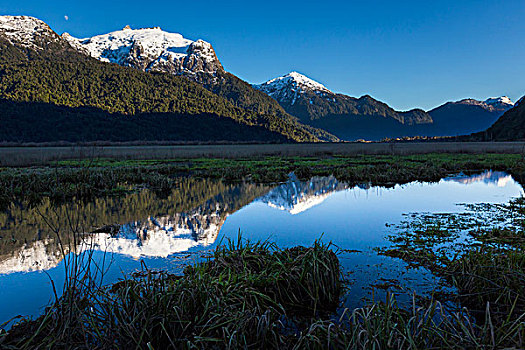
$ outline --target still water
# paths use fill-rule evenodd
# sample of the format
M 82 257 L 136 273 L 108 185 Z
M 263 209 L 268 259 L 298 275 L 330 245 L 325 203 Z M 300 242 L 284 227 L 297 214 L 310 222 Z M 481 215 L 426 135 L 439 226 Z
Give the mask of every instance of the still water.
M 179 272 L 184 264 L 195 261 L 226 239 L 237 239 L 240 232 L 243 239 L 272 241 L 283 247 L 312 244 L 318 238 L 349 251 L 341 253 L 340 258 L 346 276 L 352 283 L 344 304 L 349 307 L 356 307 L 362 304 L 362 300 L 377 295 L 371 286 L 393 280 L 399 281 L 407 296 L 412 289 L 421 292 L 432 289 L 435 284 L 433 276 L 426 270 L 408 270 L 402 261 L 377 255 L 372 248 L 388 245 L 385 235 L 391 232 L 390 224 L 396 224 L 403 220 L 405 214 L 413 212 L 454 212 L 462 210 L 458 203 L 502 203 L 523 194 L 523 189 L 511 176 L 501 172 L 486 172 L 480 175 L 449 177 L 435 183 L 413 183 L 386 188 L 363 185 L 351 187 L 333 177 L 316 177 L 307 182 L 298 181 L 292 174 L 286 183 L 275 186 L 249 184 L 231 185 L 209 180 L 183 179 L 170 195 L 161 198 L 148 190 L 118 198 L 101 199 L 88 203 L 71 203 L 55 207 L 47 201 L 35 208 L 25 209 L 14 206 L 0 216 L 0 324 L 17 315 L 38 316 L 53 299 L 52 279 L 59 290 L 64 278 L 64 259 L 58 241 L 68 242 L 72 232 L 87 233 L 97 259 L 105 257 L 107 272 L 104 281 L 110 283 L 131 272 L 139 270 L 144 264 L 149 268 Z

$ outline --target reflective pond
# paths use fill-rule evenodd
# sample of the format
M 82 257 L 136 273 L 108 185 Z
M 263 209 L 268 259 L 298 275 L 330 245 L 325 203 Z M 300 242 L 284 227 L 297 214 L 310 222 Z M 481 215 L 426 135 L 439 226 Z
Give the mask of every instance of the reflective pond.
M 34 208 L 24 209 L 14 205 L 6 212 L 0 214 L 0 324 L 17 315 L 38 315 L 53 299 L 52 280 L 59 289 L 64 280 L 64 255 L 72 248 L 60 248 L 73 245 L 70 232 L 78 232 L 84 235 L 101 262 L 103 256 L 107 270 L 104 281 L 110 283 L 131 272 L 146 267 L 180 272 L 183 265 L 202 258 L 205 253 L 227 239 L 243 238 L 255 241 L 268 239 L 282 247 L 298 245 L 310 245 L 319 238 L 345 250 L 339 256 L 351 286 L 345 302 L 347 307 L 356 307 L 362 304 L 362 298 L 370 298 L 378 292 L 372 286 L 389 281 L 396 280 L 408 290 L 424 291 L 433 289 L 435 281 L 431 274 L 423 270 L 407 270 L 405 263 L 399 260 L 377 255 L 373 249 L 387 245 L 386 235 L 391 231 L 391 225 L 401 222 L 405 214 L 415 212 L 453 212 L 462 210 L 458 203 L 502 203 L 523 194 L 523 189 L 510 175 L 500 172 L 486 172 L 480 175 L 448 177 L 436 183 L 422 183 L 418 182 L 390 187 L 372 187 L 366 184 L 351 187 L 333 177 L 317 177 L 303 183 L 292 175 L 286 183 L 274 186 L 250 184 L 231 185 L 218 181 L 199 179 L 181 179 L 170 195 L 161 197 L 148 190 L 118 198 L 108 198 L 86 203 L 71 203 L 59 206 L 46 202 Z M 78 250 L 85 249 L 83 244 L 76 246 Z

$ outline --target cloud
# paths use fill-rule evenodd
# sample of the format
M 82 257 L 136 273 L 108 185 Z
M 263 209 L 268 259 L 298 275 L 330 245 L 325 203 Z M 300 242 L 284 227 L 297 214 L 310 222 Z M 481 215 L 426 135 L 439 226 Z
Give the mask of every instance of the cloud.
M 65 15 L 64 18 L 67 22 L 69 20 L 69 16 L 67 15 Z

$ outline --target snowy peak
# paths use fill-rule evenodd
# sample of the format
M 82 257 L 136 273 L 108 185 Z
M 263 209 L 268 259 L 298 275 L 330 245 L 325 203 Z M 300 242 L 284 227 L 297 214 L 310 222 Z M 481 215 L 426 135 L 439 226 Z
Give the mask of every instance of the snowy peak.
M 263 92 L 277 100 L 279 102 L 294 104 L 297 99 L 304 95 L 313 94 L 325 97 L 334 95 L 334 93 L 329 90 L 323 85 L 297 72 L 292 72 L 288 74 L 268 81 L 262 84 L 257 85 L 253 85 L 253 87 Z
M 458 104 L 478 106 L 490 112 L 500 112 L 502 113 L 513 107 L 514 107 L 514 103 L 506 95 L 501 97 L 493 98 L 489 98 L 485 101 L 481 101 L 473 99 L 464 99 L 457 102 L 452 103 Z
M 13 45 L 19 45 L 34 49 L 43 49 L 51 42 L 56 42 L 60 40 L 60 37 L 44 22 L 36 18 L 28 16 L 0 16 L 0 37 L 4 37 L 7 41 Z
M 511 108 L 515 105 L 514 104 L 507 96 L 501 96 L 503 97 L 494 98 L 490 98 L 484 101 L 487 105 L 495 106 L 493 107 L 497 108 Z
M 324 86 L 324 85 L 309 78 L 304 75 L 294 71 L 288 74 L 268 81 L 264 83 L 259 85 L 255 85 L 256 88 L 266 93 L 271 96 L 284 90 L 288 90 L 296 92 L 310 92 L 333 93 Z
M 62 37 L 78 50 L 104 62 L 109 62 L 146 71 L 158 71 L 176 74 L 184 74 L 201 72 L 212 73 L 223 70 L 222 66 L 217 57 L 211 44 L 202 40 L 193 41 L 184 37 L 180 34 L 167 32 L 158 27 L 151 28 L 135 29 L 127 26 L 121 30 L 84 39 L 77 39 L 66 33 Z

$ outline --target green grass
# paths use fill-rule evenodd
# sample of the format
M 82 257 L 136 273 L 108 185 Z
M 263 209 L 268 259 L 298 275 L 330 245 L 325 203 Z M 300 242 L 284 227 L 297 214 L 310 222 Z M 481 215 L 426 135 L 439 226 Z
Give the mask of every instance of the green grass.
M 86 265 L 73 264 L 63 295 L 36 320 L 22 320 L 9 330 L 0 330 L 0 346 L 6 349 L 220 349 L 481 349 L 520 348 L 524 346 L 525 314 L 511 311 L 508 317 L 493 317 L 491 308 L 487 305 L 484 321 L 479 321 L 466 309 L 452 311 L 434 299 L 420 303 L 415 296 L 410 308 L 401 308 L 391 294 L 382 302 L 371 302 L 355 310 L 343 309 L 336 310 L 345 287 L 337 255 L 330 246 L 317 241 L 313 246 L 281 249 L 268 242 L 256 243 L 239 241 L 219 246 L 209 260 L 187 267 L 181 276 L 159 271 L 144 270 L 106 287 L 101 287 L 89 273 L 73 273 Z
M 306 180 L 314 176 L 334 176 L 350 185 L 364 183 L 387 186 L 414 181 L 437 181 L 446 176 L 462 172 L 469 173 L 492 169 L 511 172 L 519 182 L 525 172 L 525 163 L 520 155 L 500 154 L 473 155 L 468 154 L 429 154 L 408 156 L 376 155 L 323 157 L 280 157 L 224 159 L 212 158 L 157 160 L 123 160 L 101 159 L 58 161 L 54 166 L 25 168 L 7 168 L 0 171 L 0 208 L 4 209 L 12 202 L 32 205 L 47 197 L 60 201 L 67 201 L 73 199 L 91 199 L 102 196 L 123 194 L 134 189 L 147 187 L 156 191 L 166 193 L 178 183 L 177 178 L 188 177 L 220 179 L 230 182 L 238 182 L 249 181 L 259 183 L 273 183 L 285 181 L 289 173 L 293 172 L 301 179 Z
M 127 348 L 154 349 L 181 348 L 274 348 L 280 344 L 286 344 L 288 335 L 311 319 L 334 313 L 343 290 L 338 257 L 328 246 L 317 242 L 310 248 L 298 247 L 287 249 L 280 249 L 269 243 L 231 243 L 217 248 L 212 259 L 186 268 L 182 276 L 145 270 L 106 288 L 102 287 L 94 288 L 92 283 L 85 283 L 86 278 L 81 278 L 82 283 L 71 284 L 62 297 L 43 315 L 35 321 L 22 321 L 4 336 L 4 345 L 27 349 L 37 346 L 44 348 Z
M 525 304 L 525 198 L 512 199 L 508 204 L 485 204 L 465 205 L 467 212 L 452 214 L 414 214 L 393 234 L 388 237 L 393 246 L 379 249 L 380 254 L 402 259 L 412 267 L 424 267 L 440 278 L 443 286 L 455 290 L 450 295 L 451 299 L 466 307 L 481 320 L 485 321 L 488 316 L 488 309 L 490 305 L 492 321 L 501 323 L 507 320 L 516 320 L 522 318 Z

